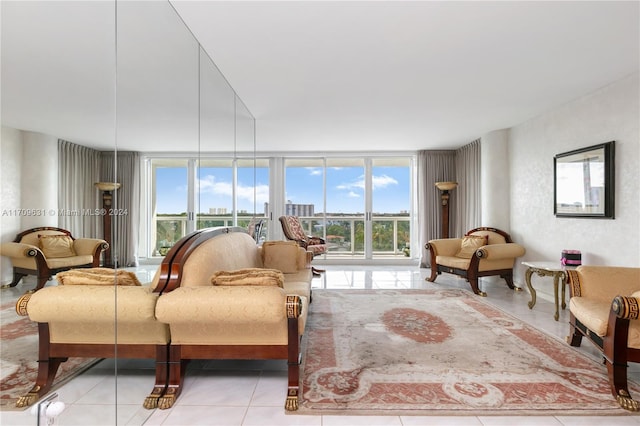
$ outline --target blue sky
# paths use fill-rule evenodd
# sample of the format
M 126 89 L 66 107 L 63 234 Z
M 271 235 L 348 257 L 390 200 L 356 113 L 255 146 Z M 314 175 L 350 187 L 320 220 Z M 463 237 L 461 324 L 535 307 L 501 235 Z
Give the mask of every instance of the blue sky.
M 328 167 L 326 171 L 327 197 L 327 213 L 360 213 L 364 212 L 364 167 Z M 410 179 L 408 167 L 374 167 L 372 180 L 373 188 L 373 211 L 377 213 L 395 213 L 409 210 L 410 196 Z M 293 203 L 314 204 L 316 212 L 321 212 L 323 204 L 323 169 L 310 167 L 288 167 L 286 173 L 286 199 Z M 198 182 L 200 190 L 200 212 L 208 213 L 210 208 L 226 208 L 230 214 L 232 206 L 232 168 L 200 168 Z M 187 206 L 187 170 L 183 168 L 172 168 L 158 167 L 156 175 L 158 192 L 156 200 L 158 213 L 165 214 L 186 212 Z M 255 193 L 257 212 L 262 212 L 264 203 L 268 201 L 269 177 L 267 168 L 256 168 L 255 188 L 253 168 L 238 168 L 238 209 L 254 212 L 253 201 Z

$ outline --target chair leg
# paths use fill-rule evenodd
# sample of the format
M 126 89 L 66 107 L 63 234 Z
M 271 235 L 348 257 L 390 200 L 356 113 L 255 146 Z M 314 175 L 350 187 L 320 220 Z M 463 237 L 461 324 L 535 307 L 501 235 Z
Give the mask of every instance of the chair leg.
M 435 280 L 437 277 L 438 273 L 437 266 L 433 266 L 429 269 L 431 269 L 431 274 L 429 278 L 427 278 L 427 281 L 431 282 L 435 282 Z
M 506 282 L 509 288 L 513 290 L 521 290 L 520 288 L 515 286 L 513 280 L 513 275 L 511 274 L 505 274 L 500 277 L 503 278 Z
M 632 398 L 628 390 L 627 381 L 627 363 L 612 362 L 605 357 L 605 363 L 607 367 L 607 370 L 612 393 L 618 403 L 623 409 L 631 411 L 639 411 L 640 407 L 637 401 Z
M 477 276 L 474 277 L 470 277 L 469 276 L 468 281 L 472 289 L 475 294 L 484 297 L 488 296 L 486 292 L 480 290 L 478 282 L 479 280 Z
M 27 274 L 20 273 L 18 272 L 14 269 L 13 274 L 13 278 L 11 282 L 11 283 L 3 285 L 1 288 L 8 288 L 17 286 L 17 285 L 23 277 L 27 275 Z
M 320 276 L 322 272 L 323 273 L 327 271 L 323 269 L 317 269 L 319 268 L 312 267 L 312 274 L 315 276 Z

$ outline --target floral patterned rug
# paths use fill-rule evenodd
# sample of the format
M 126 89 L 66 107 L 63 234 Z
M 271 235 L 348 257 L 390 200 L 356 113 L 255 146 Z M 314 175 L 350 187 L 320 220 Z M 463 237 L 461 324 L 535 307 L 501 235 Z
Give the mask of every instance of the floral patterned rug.
M 565 342 L 545 334 L 497 308 L 484 299 L 466 290 L 314 290 L 303 345 L 302 385 L 299 414 L 438 415 L 625 415 L 629 413 L 619 407 L 610 391 L 605 366 L 582 354 Z M 640 391 L 638 385 L 630 384 L 632 393 Z
M 1 322 L 0 335 L 0 365 L 1 369 L 0 382 L 0 410 L 22 410 L 26 408 L 16 408 L 15 403 L 19 397 L 27 393 L 35 383 L 38 365 L 38 332 L 37 323 L 33 322 L 27 317 L 19 316 L 15 311 L 15 304 L 16 300 L 10 297 L 5 297 L 0 308 L 0 318 Z M 65 362 L 61 364 L 53 384 L 53 390 L 99 361 L 94 358 L 70 358 Z

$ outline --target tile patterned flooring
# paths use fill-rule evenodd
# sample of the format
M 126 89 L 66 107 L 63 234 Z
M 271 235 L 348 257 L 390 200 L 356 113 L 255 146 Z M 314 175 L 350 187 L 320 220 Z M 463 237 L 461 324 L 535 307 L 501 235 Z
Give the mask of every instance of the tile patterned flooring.
M 381 426 L 480 425 L 490 426 L 507 425 L 625 425 L 640 426 L 640 415 L 599 417 L 561 416 L 495 416 L 487 417 L 459 416 L 436 417 L 412 416 L 306 416 L 285 414 L 283 406 L 287 383 L 286 364 L 282 361 L 196 361 L 191 363 L 183 392 L 174 407 L 169 410 L 146 410 L 140 405 L 154 384 L 153 362 L 146 360 L 104 360 L 83 374 L 75 378 L 57 390 L 60 400 L 66 404 L 66 409 L 57 420 L 57 425 L 127 425 L 166 426 L 209 425 L 232 426 L 285 426 L 289 425 L 330 426 Z M 465 280 L 445 273 L 437 279 L 437 283 L 425 282 L 428 270 L 407 266 L 348 266 L 326 265 L 326 273 L 313 281 L 313 288 L 362 288 L 366 289 L 391 288 L 395 289 L 426 288 L 435 285 L 442 287 L 470 289 Z M 507 288 L 503 281 L 492 278 L 483 278 L 480 287 L 488 293 L 488 301 L 551 335 L 563 339 L 568 333 L 568 311 L 561 311 L 559 322 L 553 321 L 554 305 L 539 293 L 536 306 L 531 310 L 526 306 L 530 298 L 528 291 L 515 292 Z M 36 425 L 36 417 L 27 410 L 0 412 L 0 425 Z M 150 282 L 157 266 L 149 265 L 134 269 L 142 282 Z M 27 285 L 21 284 L 17 288 L 4 290 L 3 297 L 17 297 L 24 292 Z M 598 352 L 586 340 L 580 350 L 596 359 L 600 359 Z M 631 374 L 636 381 L 640 381 L 640 368 L 632 363 Z

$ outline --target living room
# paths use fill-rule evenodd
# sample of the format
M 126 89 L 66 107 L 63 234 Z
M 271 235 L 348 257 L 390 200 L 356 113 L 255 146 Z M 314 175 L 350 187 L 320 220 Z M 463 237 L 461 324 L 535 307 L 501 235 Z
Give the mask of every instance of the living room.
M 637 267 L 640 257 L 639 186 L 640 165 L 639 38 L 637 2 L 600 2 L 537 6 L 531 4 L 525 12 L 507 1 L 503 9 L 483 8 L 481 1 L 437 38 L 450 51 L 475 38 L 470 16 L 480 12 L 480 19 L 512 20 L 474 47 L 493 42 L 498 38 L 523 37 L 521 46 L 506 45 L 463 62 L 468 72 L 434 61 L 447 55 L 428 56 L 424 68 L 437 68 L 436 77 L 450 73 L 459 75 L 458 85 L 443 88 L 453 100 L 455 92 L 469 93 L 465 104 L 455 104 L 457 123 L 437 114 L 437 103 L 418 111 L 437 117 L 423 120 L 435 126 L 439 118 L 446 124 L 432 133 L 416 123 L 416 111 L 400 110 L 401 98 L 388 97 L 392 109 L 350 110 L 365 107 L 352 100 L 360 92 L 364 104 L 376 100 L 360 86 L 354 92 L 340 91 L 334 99 L 320 101 L 345 117 L 322 115 L 304 93 L 287 94 L 287 79 L 295 93 L 305 83 L 329 91 L 334 74 L 321 85 L 314 78 L 286 74 L 287 65 L 275 64 L 280 72 L 276 80 L 252 82 L 245 74 L 264 72 L 273 78 L 276 72 L 262 64 L 269 52 L 276 56 L 281 38 L 266 52 L 264 45 L 257 51 L 238 50 L 236 58 L 227 55 L 257 39 L 243 29 L 270 8 L 268 4 L 240 6 L 205 4 L 201 10 L 188 2 L 166 2 L 159 14 L 166 39 L 150 41 L 155 50 L 142 52 L 121 37 L 116 48 L 114 34 L 136 34 L 136 23 L 127 20 L 125 3 L 114 14 L 114 3 L 100 2 L 101 14 L 96 14 L 90 2 L 80 2 L 72 15 L 82 16 L 83 7 L 91 18 L 84 22 L 88 36 L 79 36 L 76 28 L 68 34 L 69 49 L 42 51 L 36 44 L 50 35 L 55 22 L 20 22 L 20 3 L 3 2 L 1 201 L 3 212 L 27 209 L 65 209 L 58 201 L 58 139 L 62 139 L 104 151 L 135 151 L 167 157 L 177 150 L 181 154 L 257 157 L 321 157 L 375 154 L 382 156 L 414 156 L 421 150 L 456 150 L 478 139 L 481 145 L 480 222 L 474 226 L 493 226 L 508 231 L 514 240 L 526 247 L 526 254 L 515 264 L 514 281 L 523 288 L 525 269 L 519 261 L 558 260 L 563 249 L 581 250 L 583 264 Z M 615 140 L 614 218 L 568 218 L 554 216 L 554 157 L 559 154 Z M 202 106 L 215 108 L 198 97 L 208 80 L 197 79 L 202 65 L 210 59 L 228 81 L 234 115 L 244 103 L 251 117 L 250 137 L 231 144 L 209 144 L 206 124 L 198 122 Z M 127 81 L 131 65 L 151 62 L 148 56 L 166 56 L 168 62 L 197 65 L 181 71 L 179 81 L 164 80 L 185 97 L 177 100 L 151 83 L 146 88 L 141 80 Z M 299 1 L 286 13 L 277 14 L 264 26 L 281 29 L 270 37 L 293 37 L 300 28 L 283 26 L 291 16 L 338 16 L 339 4 L 305 13 Z M 36 217 L 2 214 L 1 241 L 11 241 L 19 231 L 35 226 L 59 226 L 58 216 Z M 171 102 L 170 119 L 141 114 L 131 86 L 144 93 L 161 92 L 143 104 Z M 209 21 L 196 16 L 216 15 L 216 27 L 239 44 L 226 48 L 219 45 L 220 34 L 203 32 Z M 412 261 L 415 268 L 426 255 L 417 230 L 412 234 Z M 62 85 L 54 79 L 70 69 L 69 64 L 78 65 L 77 87 Z M 286 105 L 265 100 L 280 96 L 283 103 L 304 105 L 294 116 L 273 115 Z M 546 29 L 529 38 L 517 31 L 528 18 Z M 405 28 L 407 40 L 417 35 L 421 16 L 394 12 L 394 17 L 416 16 Z M 363 70 L 344 70 L 336 60 L 359 56 L 347 49 L 333 59 L 333 71 L 358 74 Z M 535 283 L 541 298 L 553 299 L 552 287 L 544 279 Z M 373 48 L 363 53 L 364 67 L 378 66 L 389 73 L 384 61 L 371 60 Z M 2 284 L 11 281 L 11 268 L 7 258 L 2 258 Z M 332 48 L 341 43 L 323 34 L 324 41 L 312 47 L 319 56 L 325 42 Z M 83 88 L 98 101 L 88 106 L 78 94 Z M 270 238 L 281 239 L 276 218 L 270 223 Z M 351 25 L 362 10 L 354 10 L 340 18 Z M 57 103 L 61 111 L 55 116 L 43 106 Z M 118 53 L 118 91 L 114 90 L 116 49 Z M 299 52 L 301 62 L 312 60 L 296 46 L 287 52 Z M 429 86 L 420 95 L 436 97 L 436 88 Z M 86 42 L 74 54 L 71 47 L 78 38 Z M 307 115 L 315 115 L 328 122 L 307 122 Z M 108 30 L 96 39 L 92 26 Z M 462 13 L 467 4 L 457 4 L 451 13 Z M 419 108 L 414 97 L 408 97 L 406 106 Z M 284 187 L 271 189 L 284 201 Z M 96 222 L 94 237 L 101 237 L 101 222 Z M 268 91 L 257 83 L 277 88 L 277 96 Z M 30 13 L 45 6 L 29 2 Z M 486 80 L 485 66 L 498 76 Z M 411 58 L 427 45 L 417 44 Z M 454 32 L 461 25 L 470 25 L 470 30 Z M 217 39 L 207 51 L 208 36 Z M 410 117 L 410 121 L 396 122 L 397 116 Z M 359 136 L 357 126 L 371 129 Z M 81 77 L 89 68 L 98 74 Z M 345 29 L 334 22 L 338 36 Z M 161 71 L 142 68 L 141 74 Z M 27 122 L 23 111 L 33 111 Z M 375 7 L 363 1 L 359 8 Z M 387 113 L 390 123 L 380 124 Z M 431 5 L 447 9 L 444 2 Z M 376 20 L 386 11 L 375 11 Z M 444 133 L 445 127 L 461 130 Z M 414 214 L 428 216 L 414 207 Z M 515 96 L 497 97 L 511 91 Z M 120 17 L 116 31 L 114 15 Z M 160 142 L 174 137 L 166 146 Z M 446 97 L 437 101 L 447 106 Z M 21 66 L 13 69 L 17 57 Z M 524 103 L 529 109 L 515 108 Z M 390 79 L 403 79 L 402 73 Z

